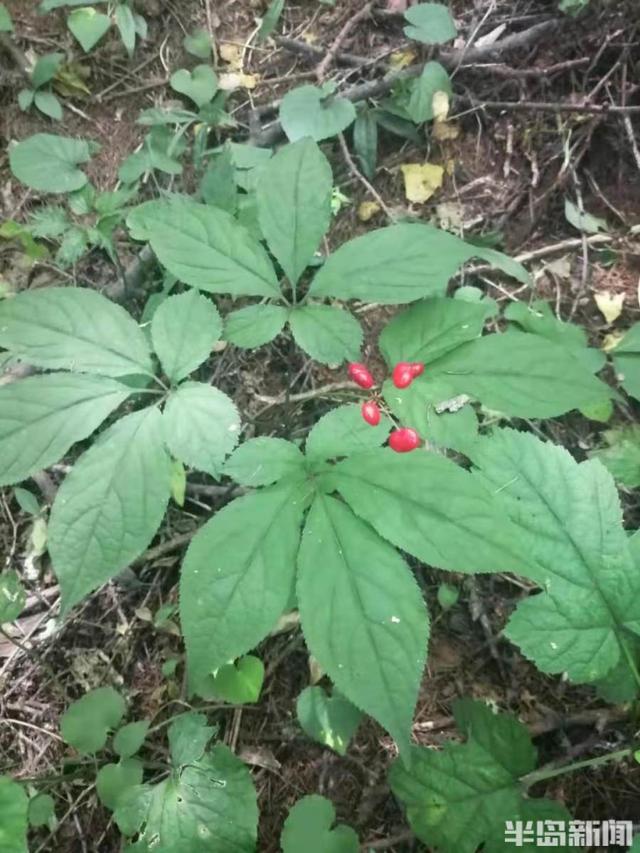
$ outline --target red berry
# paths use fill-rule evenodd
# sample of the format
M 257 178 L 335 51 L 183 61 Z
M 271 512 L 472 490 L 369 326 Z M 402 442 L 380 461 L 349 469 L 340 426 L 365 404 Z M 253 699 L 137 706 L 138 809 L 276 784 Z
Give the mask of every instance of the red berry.
M 406 362 L 399 362 L 394 366 L 392 377 L 394 385 L 398 388 L 405 388 L 410 385 L 414 378 L 413 368 L 411 364 Z
M 381 417 L 381 412 L 376 402 L 370 400 L 362 404 L 361 411 L 363 419 L 370 425 L 375 427 L 380 423 Z
M 419 376 L 424 372 L 425 367 L 423 363 L 419 362 L 414 362 L 409 364 L 412 372 L 413 379 Z
M 365 389 L 370 389 L 374 384 L 374 379 L 367 367 L 361 363 L 350 363 L 348 366 L 348 373 L 350 377 L 356 384 Z
M 409 452 L 416 449 L 420 444 L 421 440 L 419 435 L 414 429 L 408 428 L 400 428 L 393 431 L 389 437 L 389 445 L 395 452 L 402 453 Z

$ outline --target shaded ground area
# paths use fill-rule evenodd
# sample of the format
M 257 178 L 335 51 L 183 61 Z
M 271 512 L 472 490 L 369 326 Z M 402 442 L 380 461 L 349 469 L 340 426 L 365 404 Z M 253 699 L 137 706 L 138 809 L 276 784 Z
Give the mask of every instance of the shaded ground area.
M 559 317 L 584 324 L 595 345 L 639 319 L 640 247 L 628 229 L 640 221 L 640 118 L 606 112 L 607 104 L 640 104 L 640 22 L 636 3 L 594 2 L 591 12 L 574 21 L 558 14 L 555 3 L 542 0 L 454 2 L 462 47 L 472 48 L 557 18 L 544 37 L 512 51 L 465 62 L 464 50 L 455 69 L 452 117 L 458 134 L 441 142 L 425 134 L 419 144 L 383 132 L 374 183 L 387 208 L 446 225 L 465 235 L 493 235 L 500 246 L 529 263 L 536 276 L 532 291 L 485 272 L 465 273 L 454 283 L 478 283 L 498 300 L 548 298 Z M 176 581 L 183 549 L 203 519 L 229 499 L 229 488 L 192 477 L 184 511 L 172 508 L 152 549 L 115 583 L 89 598 L 60 629 L 54 622 L 59 594 L 46 557 L 34 556 L 30 521 L 6 489 L 0 499 L 0 554 L 24 574 L 32 594 L 19 626 L 21 649 L 0 638 L 0 772 L 51 783 L 60 820 L 56 835 L 38 831 L 34 851 L 119 851 L 119 836 L 86 780 L 94 768 L 77 762 L 59 737 L 58 717 L 70 700 L 98 684 L 114 684 L 127 696 L 132 715 L 161 719 L 187 705 L 181 662 L 172 677 L 162 675 L 162 663 L 183 653 L 175 622 L 154 626 L 151 619 L 161 605 L 177 601 Z M 131 60 L 111 35 L 86 58 L 65 28 L 65 10 L 41 16 L 20 0 L 7 0 L 23 56 L 62 48 L 78 63 L 92 95 L 65 98 L 65 133 L 99 140 L 103 150 L 91 163 L 91 178 L 100 189 L 114 188 L 120 161 L 141 143 L 144 129 L 134 123 L 140 110 L 172 97 L 167 85 L 170 72 L 193 61 L 183 52 L 182 37 L 200 25 L 210 31 L 218 47 L 219 70 L 230 70 L 220 46 L 236 47 L 243 73 L 259 75 L 255 88 L 234 91 L 230 108 L 238 123 L 232 137 L 262 141 L 279 99 L 290 88 L 314 77 L 315 67 L 361 4 L 287 3 L 280 28 L 287 39 L 255 46 L 251 38 L 264 3 L 140 0 L 150 34 Z M 634 730 L 627 709 L 607 707 L 591 690 L 543 676 L 499 635 L 512 609 L 529 588 L 514 577 L 448 577 L 462 589 L 457 605 L 444 614 L 434 598 L 443 574 L 413 563 L 434 617 L 430 653 L 415 718 L 414 738 L 434 747 L 454 736 L 450 703 L 459 696 L 482 698 L 519 715 L 535 735 L 542 762 L 597 755 L 631 739 Z M 371 849 L 419 850 L 385 781 L 396 748 L 373 721 L 364 721 L 344 759 L 312 743 L 299 731 L 294 700 L 310 680 L 309 661 L 296 626 L 267 640 L 259 650 L 267 671 L 263 695 L 255 707 L 206 706 L 226 742 L 251 765 L 261 804 L 259 851 L 276 852 L 282 823 L 291 804 L 305 793 L 323 793 L 335 802 L 338 818 L 352 825 Z M 295 398 L 344 379 L 343 373 L 312 364 L 285 338 L 252 354 L 228 348 L 210 366 L 216 384 L 235 398 L 248 425 L 245 435 L 270 434 L 299 438 L 334 402 L 350 399 L 346 390 Z M 342 89 L 379 80 L 391 69 L 426 61 L 428 50 L 407 42 L 394 3 L 381 4 L 341 43 L 327 75 Z M 576 819 L 638 819 L 640 767 L 623 763 L 552 780 L 541 793 L 564 801 Z M 0 243 L 0 276 L 34 288 L 65 278 L 105 289 L 117 275 L 106 257 L 95 251 L 63 273 L 44 262 L 26 268 L 14 243 Z M 382 209 L 367 223 L 358 215 L 359 203 L 373 199 L 334 141 L 324 146 L 346 201 L 328 237 L 331 247 L 386 220 Z M 0 107 L 3 143 L 52 128 L 49 119 L 19 110 L 15 97 L 22 84 L 19 56 L 1 55 Z M 561 443 L 580 459 L 600 443 L 602 426 L 574 414 L 542 424 L 522 424 Z M 424 205 L 407 203 L 400 165 L 427 161 L 448 165 L 443 187 Z M 19 220 L 42 201 L 11 178 L 5 153 L 0 160 L 0 216 Z M 567 196 L 610 224 L 603 240 L 583 240 L 563 216 Z M 376 364 L 376 336 L 393 309 L 355 306 L 367 331 L 365 356 Z M 625 294 L 622 315 L 610 326 L 596 306 L 594 293 Z M 629 527 L 640 524 L 638 494 L 622 493 Z M 124 266 L 135 262 L 136 248 L 122 232 L 117 247 Z M 144 748 L 150 761 L 166 758 L 167 743 L 160 735 Z M 58 465 L 39 485 L 47 499 L 65 470 Z M 615 422 L 632 422 L 638 413 L 620 403 Z M 288 386 L 294 398 L 283 405 L 281 395 Z M 544 101 L 545 110 L 525 105 Z

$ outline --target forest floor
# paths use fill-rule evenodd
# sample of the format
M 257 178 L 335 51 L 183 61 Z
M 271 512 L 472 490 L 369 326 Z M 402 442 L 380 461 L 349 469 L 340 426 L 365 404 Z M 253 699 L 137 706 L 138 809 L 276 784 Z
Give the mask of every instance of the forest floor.
M 487 273 L 473 280 L 498 300 L 548 298 L 559 317 L 583 324 L 595 346 L 639 319 L 640 244 L 628 233 L 640 220 L 640 120 L 588 107 L 622 101 L 640 103 L 640 16 L 636 2 L 601 2 L 575 20 L 558 13 L 556 0 L 453 0 L 461 45 L 474 46 L 555 19 L 543 38 L 499 56 L 460 62 L 455 70 L 452 118 L 459 130 L 456 138 L 413 142 L 383 133 L 373 185 L 390 211 L 410 211 L 426 221 L 450 222 L 462 234 L 494 233 L 506 252 L 524 259 L 535 275 L 533 291 Z M 0 638 L 0 770 L 25 780 L 57 775 L 68 750 L 59 735 L 59 716 L 70 701 L 95 685 L 110 684 L 122 689 L 136 715 L 159 720 L 170 708 L 189 707 L 181 680 L 162 675 L 162 663 L 183 653 L 179 631 L 172 619 L 156 627 L 151 618 L 161 605 L 176 603 L 178 567 L 189 537 L 225 497 L 194 484 L 183 510 L 173 507 L 151 549 L 124 576 L 84 601 L 61 627 L 55 621 L 59 593 L 46 558 L 33 555 L 30 518 L 20 511 L 9 490 L 0 493 L 0 556 L 22 568 L 31 585 L 28 605 L 18 624 L 17 638 L 32 648 L 29 654 Z M 257 17 L 265 13 L 263 0 L 140 0 L 136 5 L 149 21 L 149 35 L 130 60 L 118 39 L 110 35 L 86 56 L 65 27 L 66 9 L 38 16 L 35 1 L 5 0 L 15 22 L 15 42 L 24 55 L 62 50 L 75 61 L 91 95 L 64 97 L 65 119 L 59 129 L 35 112 L 21 113 L 16 98 L 23 83 L 19 57 L 0 52 L 0 132 L 5 146 L 36 132 L 62 132 L 96 140 L 103 147 L 91 164 L 91 178 L 100 189 L 115 188 L 119 163 L 141 143 L 145 129 L 135 123 L 140 111 L 173 97 L 167 82 L 172 71 L 194 61 L 184 53 L 183 36 L 198 27 L 208 29 L 216 43 L 219 70 L 255 75 L 255 88 L 234 91 L 230 104 L 239 125 L 230 136 L 261 143 L 279 98 L 292 87 L 314 79 L 315 67 L 362 4 L 357 0 L 325 4 L 311 0 L 287 3 L 277 32 L 289 38 L 253 45 Z M 527 586 L 509 576 L 449 576 L 462 589 L 458 603 L 446 613 L 438 610 L 434 597 L 443 575 L 415 566 L 435 619 L 413 731 L 416 742 L 435 747 L 455 736 L 450 704 L 458 696 L 480 697 L 517 714 L 535 736 L 542 761 L 598 755 L 629 739 L 632 728 L 626 709 L 607 706 L 592 691 L 540 673 L 499 633 Z M 323 793 L 335 803 L 338 819 L 355 827 L 367 850 L 421 851 L 385 781 L 396 748 L 388 735 L 369 718 L 362 723 L 344 758 L 308 740 L 296 724 L 295 701 L 312 676 L 303 640 L 295 626 L 269 638 L 258 651 L 266 666 L 265 686 L 257 705 L 208 707 L 222 737 L 251 767 L 260 798 L 260 853 L 275 853 L 287 809 L 305 793 Z M 284 338 L 256 352 L 223 351 L 215 364 L 220 383 L 247 415 L 253 433 L 297 437 L 348 391 L 280 404 L 278 397 L 287 385 L 294 395 L 345 379 L 342 373 L 312 364 Z M 397 11 L 403 2 L 377 3 L 340 44 L 327 74 L 341 90 L 378 79 L 387 69 L 426 60 L 428 50 L 407 42 Z M 538 793 L 564 801 L 576 819 L 639 819 L 640 765 L 623 762 L 548 781 Z M 119 851 L 119 836 L 107 812 L 84 782 L 72 779 L 57 786 L 59 829 L 34 833 L 34 851 Z M 63 273 L 46 262 L 25 266 L 14 244 L 0 242 L 0 278 L 37 287 L 66 278 L 104 289 L 116 274 L 107 259 L 96 251 Z M 331 247 L 386 221 L 383 208 L 367 223 L 359 217 L 359 203 L 374 200 L 335 142 L 324 145 L 345 200 L 327 240 Z M 583 458 L 602 442 L 603 425 L 572 415 L 529 426 Z M 400 165 L 427 161 L 449 164 L 443 185 L 424 205 L 407 202 Z M 0 219 L 21 219 L 40 199 L 11 178 L 6 155 L 0 155 Z M 567 196 L 609 224 L 601 243 L 584 241 L 563 215 Z M 377 331 L 393 309 L 379 308 L 359 314 L 367 331 L 365 354 L 375 364 Z M 596 294 L 625 295 L 621 314 L 610 324 L 596 305 Z M 626 521 L 635 528 L 640 520 L 639 495 L 623 491 Z M 124 264 L 134 262 L 136 249 L 121 233 L 118 246 Z M 620 407 L 613 423 L 632 421 L 637 413 Z M 167 751 L 161 739 L 148 747 L 151 758 Z M 53 488 L 63 469 L 53 471 Z M 543 110 L 525 104 L 545 102 Z

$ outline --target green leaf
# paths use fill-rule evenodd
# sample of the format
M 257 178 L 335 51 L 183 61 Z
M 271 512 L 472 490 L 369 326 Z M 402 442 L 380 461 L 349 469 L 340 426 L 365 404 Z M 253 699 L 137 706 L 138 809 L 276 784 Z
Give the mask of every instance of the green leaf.
M 428 615 L 419 589 L 410 571 L 398 553 L 339 500 L 325 495 L 316 497 L 307 518 L 300 546 L 297 594 L 304 636 L 311 652 L 339 689 L 351 702 L 371 715 L 392 734 L 402 751 L 408 749 L 411 722 L 425 660 L 429 631 Z
M 507 626 L 506 634 L 545 673 L 565 673 L 577 683 L 597 681 L 607 675 L 623 656 L 626 631 L 640 634 L 640 577 L 635 570 L 622 520 L 620 505 L 611 477 L 596 459 L 578 465 L 563 448 L 542 442 L 531 434 L 505 429 L 476 444 L 472 454 L 474 463 L 517 529 L 522 548 L 539 568 L 532 576 L 545 591 L 522 601 Z
M 199 65 L 191 72 L 186 69 L 180 69 L 172 74 L 170 84 L 173 90 L 186 96 L 200 108 L 212 100 L 218 88 L 218 79 L 212 68 L 207 65 Z
M 208 473 L 215 477 L 219 476 L 224 460 L 237 444 L 240 427 L 240 417 L 234 404 L 228 396 L 215 387 L 200 382 L 184 382 L 170 396 L 163 413 L 163 426 L 166 443 L 172 454 L 186 465 Z
M 109 16 L 99 12 L 92 7 L 84 7 L 71 12 L 67 20 L 67 25 L 70 31 L 80 44 L 86 54 L 92 50 L 92 49 L 108 31 L 111 25 L 111 20 Z
M 623 338 L 611 353 L 613 362 L 618 379 L 627 393 L 636 399 L 640 400 L 640 323 L 635 323 L 627 332 Z
M 128 4 L 123 2 L 116 6 L 115 13 L 115 22 L 120 34 L 122 41 L 129 56 L 133 55 L 135 49 L 136 33 L 136 21 L 133 13 Z
M 0 32 L 13 32 L 13 24 L 11 16 L 4 3 L 0 3 Z
M 428 225 L 403 223 L 372 231 L 343 244 L 327 261 L 315 277 L 309 292 L 314 296 L 331 296 L 392 304 L 409 302 L 430 295 L 443 295 L 448 282 L 462 264 L 474 257 L 481 257 L 522 281 L 529 282 L 528 274 L 521 265 L 500 253 L 468 244 L 454 235 Z
M 421 449 L 402 456 L 389 449 L 378 449 L 359 454 L 341 462 L 335 467 L 332 482 L 355 512 L 375 528 L 385 539 L 429 565 L 451 571 L 474 572 L 515 571 L 527 575 L 529 567 L 526 555 L 519 543 L 519 530 L 505 519 L 502 505 L 476 477 L 442 456 Z
M 413 747 L 410 767 L 397 760 L 391 768 L 390 782 L 393 793 L 405 806 L 411 827 L 419 839 L 429 846 L 447 853 L 474 853 L 481 846 L 489 853 L 508 850 L 511 845 L 505 843 L 506 821 L 531 821 L 536 827 L 536 817 L 567 821 L 571 818 L 562 804 L 547 800 L 529 800 L 524 798 L 520 779 L 535 768 L 536 752 L 525 726 L 510 715 L 493 713 L 484 703 L 466 699 L 454 701 L 454 714 L 458 726 L 467 737 L 466 744 L 448 742 L 440 751 L 422 747 Z M 532 851 L 541 849 L 534 844 L 524 843 L 523 848 Z
M 611 394 L 609 387 L 592 375 L 580 360 L 567 356 L 565 349 L 560 345 L 532 334 L 511 331 L 503 334 L 488 335 L 466 343 L 441 358 L 433 365 L 429 376 L 420 377 L 413 392 L 426 387 L 430 377 L 445 381 L 452 395 L 467 394 L 481 401 L 485 406 L 512 416 L 528 418 L 549 418 L 601 400 Z
M 86 595 L 99 587 L 123 569 L 147 547 L 162 520 L 170 494 L 170 460 L 164 446 L 161 413 L 155 408 L 148 408 L 128 415 L 106 430 L 99 439 L 78 461 L 59 489 L 51 511 L 49 530 L 49 550 L 62 593 L 62 609 L 65 613 Z
M 314 426 L 307 438 L 305 449 L 306 456 L 312 460 L 325 460 L 352 454 L 378 447 L 386 441 L 391 428 L 391 422 L 386 416 L 382 417 L 379 426 L 373 427 L 364 421 L 358 404 L 348 404 L 333 409 L 321 418 Z
M 143 766 L 141 762 L 132 758 L 124 758 L 118 763 L 106 764 L 99 769 L 96 778 L 96 792 L 101 803 L 111 811 L 115 810 L 119 802 L 127 791 L 141 784 L 143 777 Z
M 233 217 L 222 210 L 184 200 L 169 202 L 154 202 L 145 210 L 145 225 L 148 230 L 148 239 L 161 264 L 183 282 L 214 293 L 229 293 L 235 296 L 248 295 L 280 297 L 280 292 L 274 270 L 264 250 Z
M 86 6 L 87 0 L 42 0 L 38 8 L 38 12 L 46 12 L 66 6 Z M 107 2 L 107 0 L 94 0 L 94 5 L 101 3 Z
M 429 45 L 442 44 L 455 38 L 457 31 L 455 23 L 447 6 L 437 3 L 421 3 L 410 7 L 403 15 L 410 25 L 404 28 L 404 32 L 407 37 Z
M 238 204 L 238 196 L 235 178 L 235 171 L 230 148 L 226 146 L 221 154 L 211 158 L 207 164 L 207 168 L 201 180 L 199 188 L 202 198 L 207 205 L 218 207 L 231 214 L 235 214 Z
M 38 515 L 40 511 L 40 507 L 37 497 L 30 491 L 24 488 L 16 487 L 13 490 L 15 499 L 23 511 L 31 515 Z
M 40 208 L 31 215 L 29 222 L 29 229 L 33 236 L 41 238 L 55 238 L 61 236 L 69 228 L 70 224 L 66 211 L 62 207 L 55 205 L 48 205 Z
M 154 786 L 142 785 L 127 791 L 119 801 L 114 817 L 122 832 L 127 835 L 140 834 L 132 850 L 136 853 L 176 853 L 187 850 L 194 853 L 255 853 L 258 815 L 255 792 L 248 769 L 226 746 L 218 745 L 202 758 Z
M 609 446 L 591 452 L 590 456 L 599 460 L 619 483 L 629 488 L 636 488 L 640 486 L 640 426 L 629 426 L 605 431 L 604 436 Z
M 265 672 L 263 662 L 258 658 L 248 654 L 234 663 L 227 664 L 219 668 L 213 680 L 213 690 L 215 695 L 230 703 L 239 704 L 255 703 L 259 699 Z
M 366 107 L 357 115 L 353 130 L 353 140 L 355 152 L 360 162 L 361 170 L 369 179 L 373 179 L 375 175 L 377 162 L 378 134 L 378 124 L 375 113 Z
M 171 496 L 177 505 L 183 508 L 186 496 L 186 487 L 187 483 L 186 476 L 186 471 L 183 463 L 178 460 L 173 460 L 171 474 Z
M 29 187 L 38 191 L 54 193 L 66 193 L 82 188 L 87 182 L 87 176 L 78 168 L 78 164 L 87 162 L 91 156 L 89 143 L 83 140 L 43 133 L 38 133 L 14 145 L 9 151 L 11 171 L 16 178 Z
M 335 690 L 329 697 L 321 687 L 312 686 L 304 689 L 298 697 L 296 711 L 299 723 L 306 734 L 318 742 L 329 747 L 341 755 L 345 755 L 349 742 L 358 728 L 362 715 L 359 710 Z
M 292 310 L 289 316 L 289 323 L 296 343 L 315 360 L 325 364 L 338 365 L 345 360 L 358 360 L 363 338 L 363 332 L 357 320 L 347 311 L 339 308 L 322 305 L 307 305 Z
M 39 367 L 55 370 L 79 371 L 113 377 L 153 372 L 153 364 L 145 336 L 131 316 L 121 307 L 92 289 L 65 287 L 49 287 L 24 292 L 0 302 L 0 346 L 9 350 L 22 360 Z
M 198 58 L 206 61 L 210 59 L 212 51 L 211 37 L 208 31 L 201 27 L 196 29 L 193 33 L 184 37 L 183 42 L 183 46 L 188 53 Z
M 330 801 L 320 795 L 309 795 L 299 800 L 291 809 L 285 822 L 281 838 L 282 853 L 299 853 L 304 850 L 308 853 L 358 853 L 360 847 L 357 835 L 351 827 L 341 824 L 332 829 L 336 818 L 334 806 Z
M 549 304 L 541 300 L 537 300 L 528 306 L 521 302 L 511 302 L 504 312 L 504 317 L 515 323 L 526 332 L 537 334 L 560 345 L 573 357 L 579 360 L 592 372 L 597 372 L 604 366 L 606 359 L 602 352 L 588 347 L 588 339 L 585 330 L 574 324 L 562 321 L 555 316 Z
M 594 216 L 586 212 L 581 212 L 580 209 L 567 198 L 565 201 L 565 216 L 568 222 L 577 229 L 583 232 L 594 234 L 600 231 L 608 231 L 609 229 L 605 220 Z
M 20 581 L 18 574 L 14 570 L 8 569 L 0 573 L 0 626 L 5 623 L 11 622 L 19 617 L 26 603 L 26 593 Z
M 328 94 L 322 89 L 312 85 L 303 85 L 288 92 L 282 100 L 279 115 L 282 126 L 290 142 L 294 142 L 308 136 L 314 140 L 319 141 L 336 135 L 347 128 L 355 120 L 356 112 L 354 105 L 347 99 Z
M 394 317 L 383 330 L 379 338 L 379 348 L 390 368 L 401 361 L 417 361 L 425 363 L 427 372 L 429 372 L 431 363 L 464 343 L 480 336 L 489 311 L 483 303 L 471 303 L 449 298 L 432 298 L 420 302 Z
M 129 396 L 132 390 L 111 379 L 99 377 L 67 374 L 53 374 L 26 378 L 0 387 L 0 485 L 8 485 L 25 479 L 35 472 L 48 467 L 61 459 L 72 445 L 90 435 L 108 415 Z
M 19 90 L 18 97 L 18 103 L 20 108 L 23 112 L 28 110 L 33 103 L 35 95 L 35 90 L 26 88 Z
M 185 639 L 190 682 L 194 691 L 214 670 L 249 651 L 268 634 L 287 605 L 292 591 L 305 495 L 299 483 L 287 482 L 235 500 L 218 512 L 198 533 L 191 542 L 181 572 L 180 601 L 181 623 Z
M 297 283 L 329 227 L 331 216 L 332 172 L 329 162 L 312 139 L 305 138 L 283 147 L 269 160 L 261 171 L 257 189 L 258 214 L 260 226 L 269 247 L 293 286 Z
M 61 718 L 61 733 L 65 741 L 82 754 L 95 753 L 105 746 L 109 730 L 117 728 L 126 711 L 125 701 L 113 687 L 101 687 L 90 691 L 70 705 Z
M 72 226 L 65 234 L 56 255 L 56 263 L 63 268 L 71 266 L 76 263 L 82 258 L 86 251 L 88 246 L 88 235 L 84 228 Z
M 225 319 L 225 325 L 224 336 L 227 341 L 243 348 L 254 348 L 269 342 L 280 333 L 287 320 L 288 314 L 287 310 L 280 305 L 253 305 L 242 308 L 228 314 Z
M 268 38 L 278 25 L 284 6 L 284 0 L 271 0 L 268 8 L 261 22 L 256 38 L 256 43 L 262 43 Z
M 5 853 L 28 853 L 27 842 L 27 826 L 28 798 L 22 786 L 8 777 L 0 775 L 0 813 L 2 817 L 0 824 L 0 849 Z
M 29 800 L 28 809 L 28 820 L 31 827 L 37 828 L 49 825 L 55 818 L 55 801 L 51 795 L 43 793 L 38 793 Z
M 281 438 L 267 437 L 258 437 L 245 442 L 232 453 L 224 467 L 224 473 L 241 485 L 253 487 L 270 485 L 284 478 L 302 477 L 306 476 L 304 457 L 296 445 Z
M 438 62 L 431 61 L 426 63 L 420 76 L 411 84 L 409 98 L 406 104 L 406 110 L 410 118 L 417 124 L 432 120 L 434 116 L 433 102 L 435 94 L 442 91 L 451 97 L 453 93 L 453 89 L 449 75 L 445 68 Z
M 150 724 L 148 720 L 142 720 L 133 722 L 127 724 L 118 730 L 113 739 L 113 748 L 116 754 L 123 758 L 130 758 L 138 752 L 145 740 Z
M 34 89 L 38 89 L 53 79 L 61 64 L 65 58 L 65 54 L 61 52 L 46 54 L 38 58 L 31 74 L 31 82 Z
M 177 768 L 192 764 L 201 759 L 204 754 L 207 745 L 215 733 L 215 729 L 207 725 L 206 715 L 193 712 L 189 712 L 179 716 L 171 723 L 168 732 L 172 765 Z
M 190 374 L 208 358 L 215 342 L 220 338 L 222 330 L 222 321 L 214 304 L 195 289 L 186 293 L 168 297 L 158 308 L 154 314 L 151 325 L 151 336 L 154 348 L 159 358 L 165 373 L 172 382 L 178 382 Z

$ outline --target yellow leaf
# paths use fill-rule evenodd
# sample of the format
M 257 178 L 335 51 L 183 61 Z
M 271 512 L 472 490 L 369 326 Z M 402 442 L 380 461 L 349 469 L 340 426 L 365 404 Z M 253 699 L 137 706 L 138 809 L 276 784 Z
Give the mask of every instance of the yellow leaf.
M 242 52 L 242 48 L 237 45 L 228 43 L 221 43 L 218 50 L 219 56 L 221 59 L 229 64 L 233 70 L 241 71 L 243 62 Z
M 453 175 L 455 171 L 455 160 L 452 158 L 450 158 L 445 161 L 445 170 L 448 175 Z
M 604 339 L 601 347 L 605 352 L 609 352 L 615 349 L 620 342 L 623 338 L 625 333 L 617 331 L 606 335 Z
M 613 294 L 607 290 L 595 294 L 594 298 L 598 308 L 605 318 L 608 325 L 612 324 L 620 315 L 622 311 L 625 299 L 625 293 Z
M 458 125 L 442 120 L 438 120 L 434 122 L 432 133 L 435 139 L 439 141 L 452 140 L 457 139 L 459 135 L 460 129 Z
M 359 206 L 357 212 L 358 217 L 362 222 L 366 222 L 372 219 L 380 210 L 380 206 L 377 202 L 369 201 L 364 201 Z
M 408 201 L 416 203 L 422 203 L 428 200 L 442 185 L 444 170 L 441 166 L 427 163 L 423 164 L 402 164 L 401 168 L 404 178 L 405 194 Z
M 317 684 L 321 680 L 324 675 L 324 671 L 317 660 L 310 654 L 308 661 L 310 679 L 311 685 Z
M 254 90 L 259 80 L 259 75 L 239 73 L 238 72 L 220 74 L 218 79 L 219 89 L 226 91 L 232 91 L 241 88 Z
M 412 64 L 416 57 L 416 53 L 411 50 L 399 50 L 391 54 L 389 58 L 389 64 L 394 70 L 399 70 Z
M 435 121 L 445 121 L 449 112 L 449 96 L 447 92 L 441 91 L 436 91 L 433 96 L 432 103 L 433 116 Z

